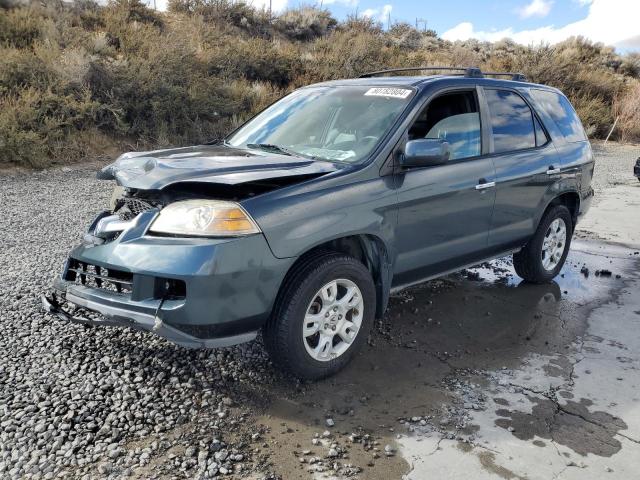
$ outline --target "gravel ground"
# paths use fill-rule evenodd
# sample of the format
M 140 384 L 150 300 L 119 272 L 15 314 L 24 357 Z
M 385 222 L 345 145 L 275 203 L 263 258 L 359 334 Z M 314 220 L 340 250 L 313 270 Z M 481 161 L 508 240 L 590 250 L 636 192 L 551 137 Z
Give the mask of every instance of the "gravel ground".
M 85 328 L 64 324 L 43 313 L 39 298 L 59 272 L 68 253 L 97 212 L 107 205 L 113 184 L 95 180 L 95 167 L 55 170 L 33 173 L 0 174 L 0 229 L 3 233 L 0 251 L 0 395 L 0 478 L 151 478 L 276 478 L 267 448 L 272 438 L 265 426 L 272 419 L 267 415 L 259 424 L 253 417 L 263 404 L 280 392 L 304 392 L 305 388 L 273 371 L 260 342 L 214 351 L 187 351 L 154 336 L 117 328 Z M 358 444 L 369 454 L 393 462 L 394 447 L 364 431 L 355 434 L 346 432 L 340 443 L 328 423 L 318 425 L 314 439 L 304 433 L 310 448 L 322 445 L 325 453 L 305 459 L 305 448 L 293 459 L 314 471 L 339 471 L 341 478 L 359 474 L 360 468 L 336 461 L 349 458 L 349 445 Z M 597 191 L 628 180 L 631 166 L 638 155 L 638 147 L 594 145 L 598 162 L 594 184 Z M 482 400 L 471 398 L 471 405 Z
M 0 182 L 0 231 L 4 232 L 0 254 L 0 332 L 0 478 L 106 477 L 149 476 L 143 468 L 164 452 L 163 462 L 153 470 L 159 474 L 189 472 L 181 477 L 214 477 L 216 473 L 235 472 L 247 474 L 247 440 L 258 440 L 260 432 L 242 430 L 246 412 L 234 408 L 234 390 L 242 390 L 242 384 L 270 383 L 274 374 L 259 343 L 255 342 L 234 348 L 211 351 L 190 351 L 176 347 L 159 338 L 123 329 L 85 328 L 62 323 L 43 313 L 39 298 L 59 272 L 70 248 L 75 244 L 93 216 L 107 203 L 113 185 L 95 180 L 95 170 L 63 170 L 26 174 L 4 175 Z M 136 439 L 145 439 L 141 447 L 136 444 Z
M 633 166 L 640 155 L 640 145 L 627 145 L 614 143 L 594 142 L 592 145 L 596 163 L 595 172 L 592 184 L 596 194 L 601 192 L 605 189 L 622 184 L 626 184 L 635 179 L 633 176 Z

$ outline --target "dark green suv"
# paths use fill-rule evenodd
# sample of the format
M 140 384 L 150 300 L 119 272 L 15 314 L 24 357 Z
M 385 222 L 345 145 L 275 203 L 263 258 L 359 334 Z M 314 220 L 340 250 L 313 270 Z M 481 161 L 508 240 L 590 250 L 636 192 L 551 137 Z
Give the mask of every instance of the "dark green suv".
M 46 308 L 65 320 L 92 325 L 118 325 L 148 330 L 186 347 L 221 347 L 252 340 L 260 330 L 274 362 L 302 378 L 321 378 L 342 368 L 365 342 L 374 318 L 383 316 L 390 292 L 493 258 L 513 254 L 516 272 L 530 282 L 549 282 L 563 267 L 577 219 L 587 210 L 594 192 L 590 186 L 594 165 L 591 149 L 577 115 L 564 95 L 556 89 L 526 82 L 520 74 L 503 80 L 475 69 L 451 69 L 447 75 L 415 76 L 388 76 L 396 71 L 374 72 L 361 78 L 328 82 L 301 88 L 272 105 L 220 142 L 184 148 L 124 154 L 99 173 L 100 177 L 117 183 L 111 207 L 97 216 L 80 245 L 72 251 L 51 297 L 42 297 Z M 78 308 L 102 315 L 77 315 Z

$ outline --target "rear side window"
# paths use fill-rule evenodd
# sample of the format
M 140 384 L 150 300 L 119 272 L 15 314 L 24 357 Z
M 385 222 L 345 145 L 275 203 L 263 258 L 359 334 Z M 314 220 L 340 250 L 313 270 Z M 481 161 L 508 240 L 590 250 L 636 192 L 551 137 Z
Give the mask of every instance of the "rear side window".
M 536 138 L 532 111 L 523 99 L 517 94 L 511 91 L 491 89 L 485 89 L 485 95 L 488 103 L 491 120 L 491 126 L 494 143 L 494 153 L 500 153 L 536 147 Z
M 531 89 L 531 93 L 537 104 L 549 114 L 568 143 L 569 142 L 577 142 L 587 140 L 583 127 L 575 111 L 569 101 L 561 94 L 551 91 L 535 89 Z

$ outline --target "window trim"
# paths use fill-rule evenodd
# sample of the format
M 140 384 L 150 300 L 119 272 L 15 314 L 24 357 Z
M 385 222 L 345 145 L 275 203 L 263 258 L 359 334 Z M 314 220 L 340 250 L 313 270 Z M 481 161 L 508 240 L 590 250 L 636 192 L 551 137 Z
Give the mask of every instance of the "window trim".
M 551 137 L 546 128 L 544 124 L 539 117 L 536 111 L 532 109 L 534 120 L 537 121 L 541 128 L 544 134 L 545 134 L 546 142 L 540 145 L 537 145 L 537 129 L 535 125 L 534 123 L 534 135 L 536 139 L 536 148 L 538 148 L 546 146 L 551 141 Z
M 482 92 L 482 98 L 484 103 L 483 108 L 485 110 L 487 118 L 487 124 L 491 126 L 491 116 L 488 101 L 485 95 L 485 90 L 499 90 L 508 91 L 517 95 L 522 99 L 529 108 L 532 114 L 532 124 L 534 136 L 534 146 L 522 149 L 518 149 L 499 152 L 495 152 L 493 137 L 494 137 L 492 128 L 487 128 L 490 139 L 490 152 L 486 155 L 491 156 L 506 155 L 510 154 L 533 151 L 539 149 L 546 148 L 551 142 L 551 137 L 549 134 L 548 130 L 540 118 L 536 110 L 520 91 L 514 88 L 498 86 L 481 86 Z M 546 135 L 548 141 L 543 144 L 538 146 L 536 141 L 534 117 L 537 119 Z
M 477 105 L 479 112 L 480 130 L 481 134 L 480 137 L 481 145 L 480 154 L 472 157 L 460 158 L 448 161 L 446 164 L 447 165 L 477 160 L 487 156 L 489 152 L 486 143 L 486 137 L 485 132 L 487 129 L 485 123 L 486 119 L 482 105 L 480 86 L 476 84 L 472 85 L 465 85 L 447 86 L 439 89 L 433 92 L 425 98 L 419 106 L 409 122 L 403 133 L 401 144 L 402 145 L 408 141 L 408 133 L 415 122 L 434 99 L 444 95 L 454 93 L 471 92 L 475 94 Z M 421 170 L 427 168 L 435 168 L 431 166 L 425 167 L 416 167 L 410 169 L 412 170 Z

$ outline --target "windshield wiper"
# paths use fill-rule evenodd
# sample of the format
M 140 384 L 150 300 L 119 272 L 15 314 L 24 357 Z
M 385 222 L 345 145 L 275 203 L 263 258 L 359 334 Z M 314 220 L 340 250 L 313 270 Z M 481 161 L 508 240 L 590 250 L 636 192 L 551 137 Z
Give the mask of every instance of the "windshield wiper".
M 298 153 L 281 146 L 273 144 L 263 143 L 250 143 L 245 146 L 251 149 L 259 149 L 267 151 L 272 151 L 290 156 L 294 156 L 299 155 Z
M 318 158 L 310 155 L 303 154 L 279 145 L 264 143 L 259 143 L 257 144 L 251 143 L 246 145 L 247 148 L 254 149 L 260 149 L 265 151 L 269 151 L 279 153 L 290 156 L 294 156 L 308 158 L 314 160 L 318 160 Z
M 231 146 L 227 141 L 225 138 L 215 138 L 213 139 L 208 141 L 204 143 L 204 145 L 221 146 L 231 147 Z

